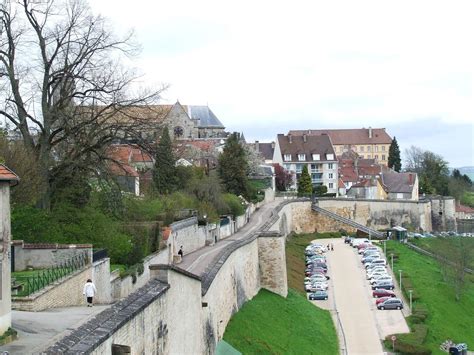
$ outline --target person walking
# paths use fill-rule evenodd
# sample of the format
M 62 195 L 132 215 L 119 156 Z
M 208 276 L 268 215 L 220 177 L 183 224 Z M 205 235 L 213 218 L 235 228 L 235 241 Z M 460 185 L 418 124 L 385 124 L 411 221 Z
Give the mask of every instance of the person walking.
M 183 256 L 183 246 L 181 246 L 178 252 L 178 254 L 181 258 L 182 260 Z
M 83 289 L 83 295 L 85 295 L 87 299 L 87 305 L 88 307 L 92 307 L 93 305 L 93 297 L 94 297 L 97 290 L 94 284 L 91 279 L 88 279 Z

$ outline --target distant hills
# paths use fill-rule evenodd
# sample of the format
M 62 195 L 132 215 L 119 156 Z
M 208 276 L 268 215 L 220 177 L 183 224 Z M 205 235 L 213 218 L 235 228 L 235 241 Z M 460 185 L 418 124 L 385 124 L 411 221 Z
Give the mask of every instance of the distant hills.
M 458 168 L 458 169 L 462 175 L 466 174 L 473 182 L 474 180 L 474 166 L 467 166 L 469 167 L 464 167 Z

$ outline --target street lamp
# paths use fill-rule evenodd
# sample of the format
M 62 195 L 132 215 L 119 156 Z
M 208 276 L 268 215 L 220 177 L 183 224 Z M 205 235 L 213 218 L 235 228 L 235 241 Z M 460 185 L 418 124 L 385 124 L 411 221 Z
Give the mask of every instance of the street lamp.
M 399 280 L 400 292 L 402 292 L 402 270 L 399 270 L 399 277 L 400 275 Z
M 384 254 L 386 258 L 386 244 L 387 240 L 382 241 L 384 242 Z
M 391 258 L 391 265 L 392 273 L 394 269 L 393 264 L 393 258 L 394 254 L 392 253 L 390 254 Z

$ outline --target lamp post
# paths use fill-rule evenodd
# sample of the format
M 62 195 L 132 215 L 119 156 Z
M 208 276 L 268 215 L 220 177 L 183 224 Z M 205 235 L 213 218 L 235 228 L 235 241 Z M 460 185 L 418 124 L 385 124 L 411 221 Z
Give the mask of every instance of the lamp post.
M 402 292 L 402 270 L 399 270 L 399 280 L 400 292 Z
M 393 253 L 390 254 L 391 258 L 391 267 L 393 273 Z
M 382 241 L 384 242 L 384 255 L 386 258 L 386 244 L 387 240 Z
M 410 308 L 410 312 L 414 311 L 412 309 L 412 294 L 413 290 L 411 288 L 409 291 L 409 296 Z

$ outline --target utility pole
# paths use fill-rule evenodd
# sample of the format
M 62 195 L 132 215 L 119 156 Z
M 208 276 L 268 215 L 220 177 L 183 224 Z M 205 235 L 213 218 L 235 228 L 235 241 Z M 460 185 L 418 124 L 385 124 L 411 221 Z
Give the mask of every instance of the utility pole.
M 400 275 L 399 280 L 400 292 L 402 292 L 402 270 L 399 270 L 399 277 Z
M 413 312 L 412 307 L 412 294 L 413 290 L 411 288 L 409 291 L 409 296 L 410 308 L 410 312 Z

